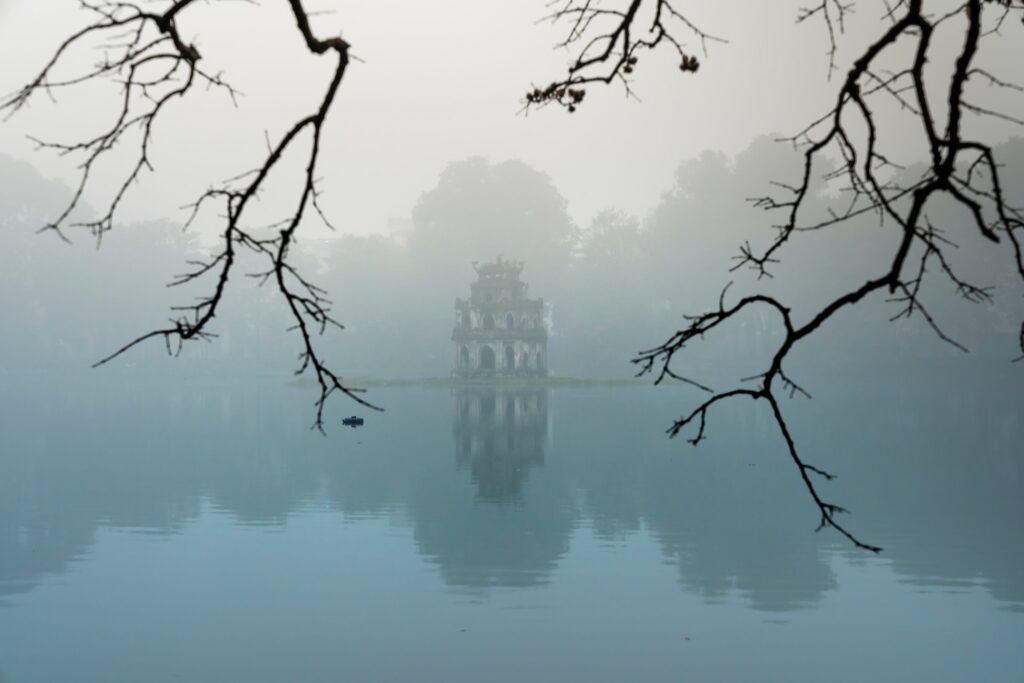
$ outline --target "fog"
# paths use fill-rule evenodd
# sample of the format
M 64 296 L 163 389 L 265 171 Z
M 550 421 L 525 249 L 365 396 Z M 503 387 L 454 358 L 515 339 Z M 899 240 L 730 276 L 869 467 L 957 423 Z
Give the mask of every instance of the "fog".
M 383 3 L 342 4 L 315 18 L 324 32 L 340 24 L 359 58 L 346 78 L 320 170 L 324 210 L 337 232 L 311 217 L 299 230 L 299 258 L 336 301 L 335 315 L 348 329 L 323 339 L 335 367 L 364 377 L 445 376 L 451 368 L 452 301 L 467 294 L 474 262 L 503 257 L 523 260 L 531 294 L 550 304 L 552 372 L 581 377 L 628 376 L 633 353 L 659 342 L 679 326 L 682 314 L 704 311 L 730 280 L 734 296 L 766 285 L 728 271 L 741 243 L 767 244 L 777 217 L 752 209 L 748 200 L 798 176 L 798 159 L 790 146 L 773 140 L 794 132 L 824 109 L 831 95 L 821 55 L 828 45 L 823 25 L 794 25 L 797 5 L 726 3 L 691 10 L 702 28 L 730 42 L 711 44 L 698 74 L 683 74 L 654 55 L 632 84 L 642 103 L 613 88 L 597 89 L 575 115 L 546 109 L 524 115 L 519 97 L 530 83 L 552 77 L 568 55 L 551 49 L 560 29 L 542 21 L 543 3 L 445 3 L 411 6 Z M 3 238 L 8 253 L 19 253 L 18 267 L 4 270 L 6 317 L 24 332 L 3 338 L 18 364 L 89 363 L 167 318 L 166 306 L 189 303 L 197 291 L 167 291 L 163 286 L 184 269 L 183 260 L 209 249 L 217 224 L 213 216 L 177 234 L 187 215 L 181 208 L 209 186 L 252 166 L 263 150 L 263 134 L 276 135 L 319 96 L 327 72 L 279 29 L 289 21 L 284 7 L 215 2 L 197 12 L 184 29 L 241 93 L 237 107 L 214 91 L 177 105 L 156 133 L 153 170 L 132 186 L 118 215 L 121 224 L 95 253 L 89 236 L 72 234 L 72 248 L 33 230 L 58 213 L 76 181 L 73 159 L 34 149 L 27 135 L 68 141 L 103 124 L 115 100 L 103 88 L 42 98 L 0 127 Z M 895 244 L 893 233 L 866 221 L 794 241 L 768 290 L 782 292 L 796 312 L 877 274 Z M 261 368 L 284 366 L 298 350 L 272 292 L 256 290 L 237 280 L 217 325 L 218 341 L 184 350 L 183 366 L 196 357 L 234 366 L 249 359 Z M 900 348 L 909 356 L 948 359 L 947 350 L 929 340 L 917 320 L 886 329 L 880 300 L 847 315 L 803 353 L 833 363 L 872 363 Z M 72 2 L 37 3 L 9 0 L 0 11 L 0 40 L 9 56 L 0 88 L 8 92 L 27 79 L 83 15 Z M 1020 297 L 999 287 L 993 311 L 957 306 L 936 282 L 935 300 L 948 321 L 983 358 L 1007 357 Z M 116 151 L 85 191 L 86 213 L 100 209 L 123 176 L 127 150 Z M 257 210 L 271 222 L 288 206 L 297 159 L 281 171 Z M 988 120 L 985 138 L 1002 144 L 1000 160 L 1019 169 L 1022 155 L 1009 122 Z M 963 257 L 973 259 L 987 284 L 1009 283 L 1009 263 L 988 263 L 985 248 L 973 240 Z M 849 19 L 838 59 L 854 52 L 877 18 L 866 7 Z M 724 335 L 735 356 L 769 348 L 773 321 L 763 318 L 757 335 Z M 990 41 L 984 63 L 1013 63 L 1014 41 Z M 923 149 L 898 136 L 889 142 L 907 164 L 924 158 Z M 819 187 L 821 211 L 841 202 L 834 188 Z M 129 364 L 164 352 L 150 347 L 124 360 Z M 768 51 L 757 37 L 763 31 L 779 37 Z M 963 227 L 966 216 L 952 212 L 943 220 Z M 745 22 L 730 21 L 742 4 Z M 1019 170 L 1007 182 L 1019 189 Z M 1004 93 L 987 94 L 999 105 Z
M 891 217 L 870 210 L 819 230 L 796 231 L 764 274 L 735 265 L 744 245 L 765 249 L 786 217 L 756 200 L 800 183 L 804 156 L 791 137 L 832 107 L 842 71 L 886 23 L 884 1 L 861 2 L 845 20 L 830 75 L 828 29 L 819 19 L 796 23 L 803 1 L 675 3 L 717 42 L 687 41 L 702 67 L 686 74 L 667 52 L 644 53 L 627 96 L 620 84 L 590 86 L 579 110 L 524 108 L 524 93 L 565 73 L 564 26 L 543 21 L 549 2 L 307 0 L 318 35 L 343 35 L 354 56 L 327 120 L 316 178 L 323 218 L 308 210 L 288 251 L 288 263 L 331 300 L 331 314 L 341 325 L 313 338 L 319 356 L 384 412 L 331 395 L 322 432 L 314 430 L 315 378 L 301 374 L 303 340 L 262 256 L 242 246 L 206 339 L 175 345 L 154 337 L 94 369 L 93 364 L 211 293 L 215 277 L 168 286 L 220 248 L 225 218 L 217 208 L 189 223 L 189 205 L 203 192 L 264 162 L 270 145 L 318 104 L 332 71 L 300 41 L 286 2 L 222 0 L 191 5 L 179 23 L 207 67 L 238 88 L 237 102 L 212 88 L 173 102 L 155 127 L 148 167 L 129 188 L 102 240 L 70 224 L 62 236 L 43 228 L 75 198 L 82 158 L 34 142 L 86 140 L 117 117 L 117 83 L 54 90 L 0 123 L 0 579 L 0 681 L 133 681 L 622 680 L 1010 680 L 1024 675 L 1018 647 L 1024 635 L 1022 400 L 1024 289 L 1009 243 L 985 240 L 968 210 L 939 193 L 921 223 L 938 229 L 950 269 L 991 296 L 976 304 L 933 260 L 911 317 L 886 288 L 842 309 L 790 349 L 771 401 L 730 398 L 708 412 L 707 442 L 691 449 L 696 424 L 672 440 L 664 432 L 710 394 L 672 378 L 655 388 L 632 361 L 705 312 L 755 294 L 771 295 L 781 308 L 751 306 L 675 354 L 672 369 L 715 390 L 752 386 L 788 338 L 779 309 L 799 328 L 839 296 L 889 272 L 903 232 Z M 457 299 L 469 297 L 479 266 L 500 259 L 519 263 L 545 352 L 502 349 L 516 373 L 459 373 Z M 0 96 L 25 84 L 87 16 L 75 0 L 0 0 Z M 931 161 L 918 121 L 892 98 L 878 105 L 883 181 L 910 187 Z M 963 134 L 992 146 L 1007 206 L 1024 207 L 1024 128 L 1012 119 L 967 109 Z M 244 230 L 271 243 L 296 204 L 306 158 L 289 152 L 245 213 Z M 126 137 L 95 167 L 69 223 L 102 217 L 124 179 L 139 140 Z M 851 198 L 837 158 L 814 165 L 801 223 L 844 214 Z M 937 58 L 926 67 L 929 100 L 941 110 L 962 32 L 951 22 L 936 29 Z M 976 65 L 1009 76 L 1024 59 L 1024 40 L 985 38 Z M 966 90 L 976 106 L 1019 113 L 1024 93 L 974 77 Z M 856 510 L 841 522 L 882 554 L 826 526 L 821 499 Z M 60 79 L 96 64 L 105 50 L 95 46 L 70 52 Z M 901 277 L 910 283 L 926 242 L 919 234 Z M 883 66 L 898 69 L 912 47 L 906 40 Z
M 635 99 L 627 99 L 619 86 L 589 89 L 587 105 L 571 116 L 552 110 L 522 115 L 522 97 L 530 86 L 553 80 L 570 59 L 568 51 L 552 49 L 566 28 L 539 20 L 551 11 L 544 1 L 457 0 L 427 3 L 318 0 L 308 4 L 322 35 L 340 31 L 360 59 L 349 69 L 328 130 L 322 167 L 327 213 L 343 234 L 381 233 L 408 219 L 419 197 L 451 161 L 481 155 L 495 162 L 517 158 L 548 174 L 568 202 L 573 223 L 585 228 L 600 211 L 613 206 L 641 216 L 654 208 L 679 163 L 710 149 L 736 156 L 761 134 L 793 134 L 832 105 L 834 80 L 828 81 L 826 29 L 821 22 L 795 23 L 800 0 L 764 3 L 741 0 L 686 4 L 686 16 L 728 44 L 711 43 L 697 74 L 681 74 L 668 52 L 655 51 L 635 74 Z M 220 92 L 200 93 L 178 104 L 155 134 L 154 173 L 144 175 L 124 209 L 126 219 L 179 218 L 180 208 L 211 184 L 250 169 L 264 150 L 264 133 L 274 139 L 321 96 L 329 64 L 305 52 L 283 2 L 242 3 L 211 2 L 181 17 L 183 34 L 197 41 L 209 71 L 220 73 L 241 92 L 237 108 Z M 40 167 L 45 177 L 74 178 L 75 160 L 36 153 L 28 136 L 66 141 L 101 127 L 116 105 L 116 86 L 38 98 L 29 111 L 0 125 L 0 150 Z M 4 0 L 0 5 L 0 39 L 4 68 L 0 74 L 0 93 L 8 94 L 34 75 L 65 36 L 88 18 L 75 0 Z M 837 60 L 851 60 L 876 30 L 885 6 L 875 1 L 862 4 L 848 19 Z M 1020 63 L 1024 56 L 1019 40 L 992 40 L 983 45 L 980 66 Z M 995 141 L 1010 136 L 1015 126 L 1005 121 L 971 118 L 967 124 Z M 100 203 L 121 169 L 114 163 L 100 170 L 95 202 Z M 993 106 L 1015 102 L 1012 95 L 983 88 L 985 101 Z M 69 64 L 91 64 L 96 51 L 75 52 Z M 935 37 L 954 49 L 959 39 L 953 27 Z M 923 141 L 899 135 L 890 142 L 904 148 Z M 902 161 L 925 157 L 919 146 Z M 687 47 L 701 55 L 699 41 L 687 39 Z M 313 220 L 305 230 L 317 234 L 322 228 Z
M 319 339 L 327 357 L 347 375 L 365 378 L 447 377 L 453 365 L 454 298 L 466 296 L 476 275 L 471 264 L 501 256 L 523 260 L 530 296 L 543 298 L 548 307 L 551 373 L 580 378 L 625 378 L 636 372 L 629 359 L 671 334 L 688 315 L 715 305 L 721 289 L 731 281 L 730 298 L 758 290 L 778 294 L 801 320 L 832 297 L 879 273 L 895 247 L 896 235 L 871 217 L 795 240 L 769 282 L 730 269 L 740 244 L 766 242 L 765 213 L 746 202 L 775 177 L 791 177 L 800 167 L 796 152 L 764 135 L 734 157 L 713 150 L 683 161 L 664 181 L 660 200 L 641 216 L 610 207 L 582 227 L 573 222 L 568 201 L 548 175 L 520 160 L 493 162 L 479 156 L 453 161 L 420 194 L 407 225 L 394 234 L 300 239 L 295 263 L 334 299 L 336 317 L 346 326 Z M 168 289 L 165 285 L 208 248 L 196 233 L 168 220 L 126 224 L 109 233 L 98 250 L 89 238 L 70 245 L 35 230 L 66 202 L 71 190 L 60 181 L 45 180 L 29 162 L 1 158 L 5 252 L 16 256 L 3 271 L 4 316 L 13 331 L 0 342 L 11 367 L 86 367 L 130 339 L 163 323 L 173 305 L 188 304 L 204 285 Z M 996 289 L 994 304 L 970 304 L 936 277 L 923 294 L 943 331 L 973 351 L 968 357 L 940 340 L 921 317 L 888 322 L 900 308 L 879 296 L 845 314 L 795 355 L 815 372 L 894 365 L 910 372 L 933 372 L 943 366 L 982 372 L 999 368 L 1013 359 L 1022 306 L 1009 253 L 976 242 L 954 255 L 965 278 Z M 274 290 L 247 279 L 236 282 L 216 327 L 217 339 L 187 345 L 171 364 L 160 341 L 134 351 L 98 373 L 127 368 L 179 372 L 224 370 L 287 373 L 299 345 Z M 768 313 L 742 321 L 688 352 L 684 362 L 702 376 L 741 375 L 777 347 L 781 324 Z M 1024 141 L 1013 139 L 998 147 L 1011 195 L 1021 196 Z M 962 210 L 941 207 L 931 215 L 955 237 L 971 240 Z M 837 209 L 841 200 L 822 186 L 815 210 Z

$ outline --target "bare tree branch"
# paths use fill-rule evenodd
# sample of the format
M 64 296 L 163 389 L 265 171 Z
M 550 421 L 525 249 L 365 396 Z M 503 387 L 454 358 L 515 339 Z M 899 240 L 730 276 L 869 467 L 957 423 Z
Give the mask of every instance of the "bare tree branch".
M 149 339 L 163 338 L 169 353 L 179 353 L 184 342 L 213 338 L 212 322 L 220 310 L 231 275 L 236 271 L 238 251 L 241 247 L 267 260 L 267 269 L 259 275 L 261 282 L 272 281 L 288 308 L 302 343 L 295 374 L 312 373 L 320 389 L 313 426 L 323 431 L 325 402 L 334 392 L 345 395 L 364 406 L 377 409 L 331 370 L 313 342 L 330 327 L 342 327 L 331 315 L 331 302 L 324 291 L 300 274 L 288 260 L 297 230 L 310 209 L 323 218 L 317 201 L 316 172 L 324 127 L 349 63 L 349 44 L 339 37 L 317 38 L 301 0 L 287 0 L 302 40 L 311 54 L 332 56 L 335 65 L 317 109 L 294 123 L 276 144 L 270 145 L 261 166 L 206 191 L 192 204 L 187 224 L 192 223 L 206 203 L 218 203 L 224 210 L 220 248 L 206 260 L 189 262 L 192 269 L 175 277 L 170 286 L 210 280 L 212 291 L 193 304 L 174 308 L 177 313 L 168 326 L 142 334 L 98 361 L 94 367 L 105 364 Z M 198 48 L 182 39 L 177 26 L 178 16 L 198 3 L 193 0 L 174 0 L 161 12 L 148 11 L 149 4 L 108 0 L 81 0 L 81 6 L 97 16 L 96 20 L 64 41 L 36 78 L 0 103 L 0 108 L 12 115 L 25 107 L 33 96 L 106 79 L 121 83 L 121 107 L 114 121 L 103 133 L 91 139 L 70 143 L 39 142 L 39 146 L 81 158 L 79 181 L 72 198 L 61 214 L 42 229 L 57 232 L 64 240 L 70 217 L 81 201 L 96 162 L 133 131 L 142 131 L 138 156 L 100 218 L 71 225 L 87 228 L 98 241 L 113 227 L 117 211 L 126 193 L 144 170 L 152 170 L 149 154 L 153 131 L 169 101 L 188 97 L 199 83 L 223 90 L 234 99 L 237 92 L 218 75 L 210 75 L 201 68 Z M 306 163 L 291 216 L 277 225 L 276 235 L 262 239 L 244 225 L 248 209 L 263 187 L 269 174 L 286 152 L 305 147 Z M 69 49 L 87 40 L 107 41 L 104 59 L 83 74 L 63 80 L 53 79 L 53 73 Z
M 525 95 L 524 108 L 557 104 L 572 112 L 584 101 L 587 85 L 620 82 L 628 96 L 632 96 L 631 79 L 642 53 L 666 44 L 677 55 L 680 71 L 693 73 L 699 69 L 700 59 L 677 37 L 681 30 L 698 39 L 706 56 L 708 42 L 726 42 L 704 31 L 680 12 L 667 0 L 622 0 L 613 9 L 595 0 L 552 0 L 550 6 L 554 8 L 543 20 L 567 27 L 565 37 L 557 46 L 570 51 L 573 56 L 565 76 L 543 87 L 535 86 Z
M 919 315 L 943 341 L 963 350 L 922 304 L 920 293 L 929 273 L 941 274 L 967 302 L 989 302 L 993 288 L 971 282 L 957 273 L 947 252 L 955 246 L 929 219 L 928 207 L 941 196 L 966 210 L 976 237 L 1007 250 L 1024 282 L 1024 212 L 1006 201 L 998 163 L 990 146 L 964 133 L 965 113 L 1020 124 L 1021 117 L 978 104 L 969 94 L 971 80 L 1014 94 L 1022 87 L 974 64 L 981 40 L 1002 32 L 1009 17 L 1024 17 L 1023 0 L 965 0 L 943 15 L 927 14 L 922 0 L 896 0 L 887 4 L 882 31 L 847 68 L 831 109 L 787 140 L 803 151 L 803 170 L 797 184 L 775 183 L 770 195 L 754 199 L 756 206 L 784 216 L 767 248 L 743 244 L 733 269 L 750 269 L 758 278 L 769 277 L 793 235 L 839 225 L 870 213 L 897 229 L 900 239 L 889 263 L 797 324 L 784 302 L 763 294 L 747 295 L 728 307 L 724 290 L 715 310 L 687 318 L 687 325 L 661 345 L 638 354 L 639 375 L 657 371 L 656 384 L 668 378 L 689 384 L 711 395 L 668 430 L 673 435 L 696 423 L 695 445 L 704 439 L 708 410 L 722 401 L 740 396 L 767 402 L 793 461 L 820 513 L 819 528 L 832 527 L 860 548 L 878 553 L 879 547 L 858 540 L 835 517 L 846 510 L 821 498 L 811 475 L 831 480 L 833 475 L 802 460 L 775 391 L 808 397 L 809 393 L 785 374 L 782 367 L 796 343 L 820 329 L 838 312 L 882 291 L 901 307 L 895 317 Z M 302 41 L 311 54 L 332 57 L 335 66 L 317 109 L 296 121 L 275 144 L 269 140 L 261 165 L 206 191 L 191 205 L 190 224 L 208 203 L 223 207 L 220 248 L 208 258 L 195 261 L 169 284 L 210 283 L 211 291 L 194 304 L 180 307 L 167 327 L 145 333 L 96 363 L 102 365 L 149 339 L 162 337 L 169 352 L 178 353 L 186 341 L 209 340 L 241 248 L 265 260 L 265 269 L 252 274 L 260 283 L 272 282 L 288 308 L 301 341 L 297 373 L 311 372 L 320 387 L 314 427 L 323 429 L 325 401 L 336 392 L 374 408 L 326 366 L 313 341 L 335 322 L 327 294 L 290 265 L 289 252 L 309 208 L 327 222 L 319 208 L 316 170 L 324 127 L 349 63 L 349 45 L 339 37 L 317 38 L 301 0 L 286 0 Z M 221 76 L 202 70 L 199 50 L 181 36 L 176 21 L 198 3 L 194 0 L 127 1 L 79 0 L 95 21 L 66 39 L 34 79 L 0 103 L 9 116 L 18 112 L 33 98 L 105 79 L 121 85 L 121 105 L 110 125 L 93 138 L 69 143 L 40 141 L 39 146 L 80 159 L 80 180 L 65 211 L 43 228 L 66 238 L 67 227 L 86 227 L 98 241 L 111 229 L 123 198 L 144 171 L 153 169 L 149 156 L 153 130 L 171 101 L 185 99 L 200 85 L 237 95 Z M 668 45 L 685 73 L 697 72 L 701 61 L 681 38 L 696 39 L 704 56 L 710 41 L 725 42 L 702 29 L 668 0 L 555 0 L 546 19 L 567 29 L 559 46 L 572 55 L 564 76 L 525 94 L 525 109 L 557 104 L 572 112 L 583 102 L 588 85 L 618 82 L 631 97 L 631 78 L 643 53 Z M 753 307 L 765 307 L 779 315 L 785 333 L 765 372 L 750 379 L 760 384 L 718 391 L 670 367 L 677 352 Z M 284 154 L 294 149 L 304 149 L 306 162 L 290 217 L 275 225 L 272 237 L 260 237 L 244 222 L 251 204 Z M 132 132 L 140 136 L 138 153 L 99 219 L 68 224 L 90 180 L 95 163 Z M 886 124 L 876 114 L 883 101 L 912 117 L 929 158 L 924 172 L 914 175 L 882 149 Z M 929 97 L 924 66 L 934 60 L 936 28 L 956 23 L 963 28 L 963 41 L 946 82 L 949 90 L 943 100 Z M 854 2 L 816 0 L 797 14 L 798 23 L 821 17 L 829 39 L 829 77 L 837 70 L 838 41 Z M 826 220 L 806 218 L 812 187 L 817 178 L 843 184 L 849 203 Z M 105 46 L 104 57 L 83 73 L 58 80 L 53 73 L 71 48 L 94 42 Z M 903 42 L 914 47 L 908 58 L 895 47 Z M 891 54 L 901 63 L 895 70 L 882 63 Z M 1024 360 L 1024 324 L 1019 339 Z
M 760 388 L 718 391 L 670 428 L 672 436 L 697 420 L 693 444 L 703 439 L 709 408 L 728 397 L 743 396 L 768 401 L 780 433 L 820 514 L 819 527 L 833 527 L 857 547 L 876 553 L 882 549 L 857 539 L 835 516 L 845 510 L 822 499 L 810 474 L 835 478 L 801 459 L 791 431 L 782 414 L 774 389 L 779 385 L 791 395 L 808 393 L 782 373 L 783 362 L 796 343 L 825 325 L 835 313 L 885 289 L 902 307 L 895 318 L 919 313 L 940 339 L 963 351 L 968 349 L 945 334 L 919 297 L 932 262 L 962 297 L 974 303 L 991 302 L 992 287 L 971 284 L 955 271 L 946 251 L 956 247 L 928 218 L 928 205 L 938 197 L 947 197 L 967 210 L 981 240 L 1008 246 L 1021 282 L 1024 278 L 1021 244 L 1024 222 L 1021 210 L 1010 205 L 1003 194 L 999 167 L 988 144 L 964 135 L 964 113 L 974 113 L 1018 124 L 1021 118 L 985 109 L 968 101 L 966 92 L 972 76 L 992 86 L 1020 93 L 1021 87 L 973 65 L 981 38 L 998 32 L 1013 12 L 1024 17 L 1024 4 L 1018 0 L 968 0 L 942 16 L 926 15 L 922 0 L 902 0 L 889 8 L 890 25 L 854 60 L 840 88 L 834 108 L 789 140 L 804 149 L 803 177 L 797 186 L 775 183 L 787 196 L 770 195 L 754 201 L 762 209 L 786 213 L 769 247 L 759 251 L 745 243 L 733 268 L 750 267 L 762 279 L 779 260 L 779 253 L 795 233 L 843 223 L 869 212 L 897 226 L 902 236 L 887 269 L 822 307 L 803 326 L 794 326 L 789 309 L 777 299 L 762 295 L 747 296 L 728 308 L 720 298 L 718 310 L 687 318 L 690 324 L 661 345 L 640 353 L 634 360 L 643 375 L 658 370 L 655 383 L 677 374 L 669 368 L 674 357 L 689 342 L 727 322 L 745 308 L 765 304 L 781 316 L 785 334 L 765 373 L 758 376 Z M 921 177 L 909 177 L 880 150 L 880 124 L 872 102 L 884 95 L 916 119 L 931 162 Z M 937 25 L 954 21 L 962 22 L 964 41 L 949 75 L 941 129 L 926 89 L 925 67 L 933 51 L 932 36 Z M 852 198 L 846 210 L 823 221 L 803 222 L 816 166 L 827 168 L 829 151 L 840 158 L 840 166 L 824 176 L 826 180 L 846 180 L 846 189 Z M 836 70 L 836 38 L 852 5 L 826 0 L 800 11 L 798 23 L 820 14 L 824 19 L 829 39 L 829 74 Z M 881 58 L 903 39 L 917 43 L 905 67 L 895 72 L 880 68 Z M 986 25 L 984 5 L 999 4 L 995 17 Z M 1024 360 L 1024 323 L 1019 342 Z M 914 265 L 910 260 L 913 253 L 921 253 Z
M 669 368 L 674 356 L 689 343 L 755 305 L 769 306 L 781 316 L 785 334 L 766 371 L 758 377 L 760 388 L 719 391 L 669 428 L 673 436 L 698 419 L 694 445 L 704 438 L 707 411 L 719 401 L 739 396 L 766 400 L 804 483 L 820 513 L 819 528 L 832 527 L 859 548 L 878 553 L 881 549 L 854 536 L 835 517 L 845 510 L 822 499 L 810 474 L 832 480 L 833 476 L 803 461 L 775 394 L 777 385 L 790 393 L 808 395 L 783 373 L 783 364 L 796 343 L 814 333 L 842 309 L 853 306 L 874 292 L 886 290 L 901 307 L 895 318 L 919 314 L 942 340 L 963 351 L 967 348 L 945 334 L 919 298 L 931 262 L 965 300 L 978 303 L 991 301 L 992 287 L 972 284 L 955 272 L 946 250 L 957 247 L 927 219 L 927 206 L 939 196 L 949 198 L 967 210 L 978 238 L 1007 247 L 1023 283 L 1024 273 L 1021 244 L 1024 227 L 1020 210 L 1008 204 L 1003 194 L 999 168 L 990 145 L 964 136 L 964 112 L 979 113 L 1018 123 L 1018 118 L 969 104 L 966 95 L 971 75 L 1006 90 L 1019 91 L 1019 87 L 973 65 L 982 36 L 994 34 L 1012 12 L 1024 15 L 1024 4 L 1016 0 L 968 0 L 949 13 L 935 18 L 925 13 L 922 0 L 903 0 L 890 8 L 891 23 L 848 69 L 832 110 L 788 140 L 804 150 L 802 180 L 795 186 L 776 184 L 786 196 L 769 195 L 755 200 L 755 206 L 787 215 L 775 237 L 763 251 L 743 244 L 734 269 L 748 267 L 759 277 L 769 276 L 784 246 L 799 232 L 845 223 L 865 213 L 874 213 L 897 227 L 902 236 L 887 269 L 828 303 L 802 325 L 794 325 L 789 308 L 773 297 L 752 294 L 728 308 L 721 297 L 718 309 L 689 319 L 689 325 L 659 346 L 641 353 L 635 360 L 641 376 L 659 369 L 656 382 L 673 373 Z M 908 177 L 879 149 L 880 125 L 873 102 L 884 95 L 915 118 L 931 160 L 921 177 Z M 963 27 L 963 42 L 949 77 L 942 129 L 927 93 L 924 67 L 933 52 L 932 36 L 937 24 L 959 20 Z M 841 160 L 838 167 L 825 178 L 844 181 L 852 198 L 845 211 L 823 221 L 803 223 L 816 167 L 828 168 L 830 151 Z M 830 39 L 830 72 L 835 69 L 836 31 L 851 6 L 825 1 L 800 11 L 799 22 L 820 14 L 825 19 Z M 903 39 L 917 43 L 905 68 L 886 72 L 876 65 Z M 985 24 L 985 4 L 1000 4 L 995 20 Z M 1024 355 L 1024 323 L 1019 342 Z M 836 27 L 829 11 L 836 12 Z

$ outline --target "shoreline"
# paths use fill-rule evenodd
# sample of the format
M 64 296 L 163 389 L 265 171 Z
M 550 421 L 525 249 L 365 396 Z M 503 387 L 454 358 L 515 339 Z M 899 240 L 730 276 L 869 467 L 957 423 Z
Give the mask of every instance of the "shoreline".
M 647 378 L 581 378 L 550 376 L 548 377 L 505 377 L 483 378 L 441 377 L 415 378 L 362 378 L 356 377 L 346 378 L 346 384 L 363 388 L 417 387 L 430 388 L 442 387 L 461 388 L 481 387 L 508 388 L 564 388 L 653 386 L 653 381 Z M 299 378 L 285 382 L 288 387 L 303 388 L 318 386 L 315 380 L 307 378 Z

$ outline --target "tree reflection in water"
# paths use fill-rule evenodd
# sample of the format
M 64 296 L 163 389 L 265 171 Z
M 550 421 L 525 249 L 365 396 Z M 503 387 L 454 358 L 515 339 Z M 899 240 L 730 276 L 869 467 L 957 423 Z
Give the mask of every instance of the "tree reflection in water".
M 414 527 L 414 537 L 420 551 L 438 564 L 441 575 L 449 585 L 476 589 L 495 586 L 522 587 L 547 583 L 567 550 L 577 516 L 565 503 L 570 498 L 569 480 L 559 468 L 543 469 L 548 431 L 548 393 L 546 389 L 505 389 L 491 386 L 463 388 L 454 391 L 454 416 L 450 418 L 455 445 L 455 465 L 435 459 L 440 466 L 414 490 L 410 506 Z M 539 476 L 528 479 L 533 471 Z
M 469 469 L 480 500 L 500 504 L 521 502 L 522 490 L 530 469 L 543 465 L 545 444 L 548 434 L 548 391 L 544 389 L 501 389 L 494 387 L 475 387 L 454 391 L 455 410 L 454 431 L 457 467 Z
M 814 606 L 838 586 L 836 566 L 865 559 L 808 528 L 806 507 L 762 414 L 739 405 L 721 416 L 716 438 L 695 451 L 661 433 L 673 402 L 652 389 L 555 390 L 493 389 L 383 391 L 390 410 L 360 430 L 336 430 L 327 439 L 305 431 L 308 395 L 272 387 L 256 391 L 251 382 L 193 384 L 144 380 L 62 386 L 9 382 L 0 391 L 6 410 L 0 417 L 0 598 L 32 590 L 44 577 L 73 572 L 77 559 L 87 562 L 101 528 L 177 535 L 213 514 L 229 515 L 232 525 L 287 525 L 295 514 L 337 514 L 350 521 L 381 517 L 409 530 L 410 539 L 449 587 L 474 590 L 545 585 L 555 576 L 574 536 L 590 533 L 613 548 L 644 534 L 657 541 L 666 560 L 677 567 L 680 587 L 713 603 L 738 597 L 757 610 L 784 611 Z M 839 416 L 879 401 L 857 392 L 794 408 L 803 440 L 826 459 L 846 462 L 840 493 L 857 504 L 864 530 L 888 548 L 879 562 L 919 589 L 952 591 L 978 586 L 1015 611 L 1024 606 L 1022 502 L 1019 389 L 976 391 L 967 386 L 957 393 L 927 389 L 886 394 L 901 410 L 872 409 L 876 429 L 836 435 Z

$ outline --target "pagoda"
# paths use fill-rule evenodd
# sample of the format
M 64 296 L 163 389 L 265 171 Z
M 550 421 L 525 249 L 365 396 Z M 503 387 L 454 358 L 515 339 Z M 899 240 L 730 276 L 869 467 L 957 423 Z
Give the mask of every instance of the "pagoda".
M 452 336 L 454 344 L 454 375 L 468 377 L 546 376 L 547 372 L 547 331 L 545 326 L 543 299 L 527 299 L 527 284 L 519 278 L 524 262 L 499 258 L 484 264 L 473 263 L 478 279 L 470 285 L 470 299 L 455 299 L 455 325 Z

